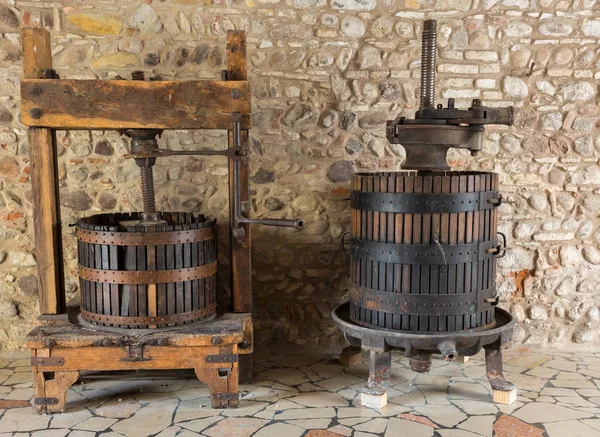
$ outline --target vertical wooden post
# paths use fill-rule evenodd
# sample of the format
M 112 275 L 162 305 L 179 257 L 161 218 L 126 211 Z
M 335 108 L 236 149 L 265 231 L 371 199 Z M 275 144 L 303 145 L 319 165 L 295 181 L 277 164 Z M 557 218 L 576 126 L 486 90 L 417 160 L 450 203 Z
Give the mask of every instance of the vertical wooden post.
M 41 314 L 50 315 L 63 313 L 66 305 L 64 287 L 61 225 L 58 187 L 57 160 L 54 131 L 49 128 L 29 128 L 28 134 L 31 166 L 31 174 L 33 197 L 33 211 L 35 238 L 35 251 L 40 284 L 39 301 Z M 50 36 L 46 30 L 38 28 L 28 28 L 22 30 L 24 78 L 41 79 L 44 71 L 52 68 Z
M 241 243 L 230 234 L 230 238 L 232 278 L 232 303 L 234 312 L 252 312 L 251 254 L 251 228 L 249 224 L 242 224 L 246 235 Z M 227 36 L 226 61 L 226 79 L 232 81 L 247 80 L 246 45 L 245 33 L 241 31 L 228 31 Z M 240 161 L 240 170 L 242 214 L 248 217 L 249 209 L 249 161 Z M 245 383 L 250 382 L 252 374 L 252 360 L 251 355 L 240 355 L 239 370 L 240 380 Z M 233 202 L 235 185 L 233 179 L 233 161 L 229 159 L 229 195 L 230 217 L 230 230 L 233 229 Z M 241 147 L 248 149 L 249 143 L 248 130 L 241 130 Z M 233 131 L 229 129 L 229 146 L 233 146 Z

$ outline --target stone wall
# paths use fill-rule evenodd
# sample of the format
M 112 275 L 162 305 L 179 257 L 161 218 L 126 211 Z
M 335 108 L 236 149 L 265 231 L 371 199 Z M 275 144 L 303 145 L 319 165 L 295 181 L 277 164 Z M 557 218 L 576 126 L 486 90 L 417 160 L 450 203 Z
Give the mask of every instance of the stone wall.
M 501 207 L 501 230 L 511 237 L 512 251 L 500 261 L 499 286 L 502 306 L 511 309 L 519 323 L 514 339 L 527 344 L 554 342 L 598 343 L 600 266 L 598 215 L 600 208 L 599 128 L 600 110 L 596 107 L 599 78 L 600 9 L 594 0 L 233 0 L 164 0 L 160 1 L 72 0 L 38 1 L 0 0 L 0 222 L 0 346 L 18 348 L 37 314 L 37 283 L 33 251 L 30 176 L 26 130 L 19 122 L 20 26 L 43 26 L 52 32 L 55 67 L 63 78 L 113 78 L 139 68 L 166 79 L 218 78 L 224 62 L 225 34 L 229 28 L 248 31 L 249 70 L 253 88 L 252 173 L 252 214 L 256 217 L 302 217 L 307 224 L 303 232 L 255 226 L 253 261 L 258 340 L 327 345 L 341 344 L 341 338 L 329 318 L 331 308 L 346 297 L 347 261 L 339 248 L 339 238 L 349 226 L 348 183 L 351 171 L 398 170 L 403 158 L 403 148 L 389 145 L 384 136 L 385 121 L 397 115 L 411 115 L 417 104 L 419 81 L 419 33 L 424 17 L 437 17 L 439 33 L 438 99 L 455 97 L 459 106 L 467 106 L 472 98 L 481 98 L 486 105 L 518 106 L 516 126 L 487 129 L 483 153 L 475 158 L 460 152 L 451 154 L 454 167 L 500 172 L 503 191 L 510 202 Z M 105 211 L 141 209 L 136 165 L 120 157 L 127 151 L 127 140 L 113 132 L 59 132 L 58 139 L 68 295 L 77 294 L 74 231 L 70 226 L 78 217 Z M 225 221 L 227 208 L 226 166 L 222 159 L 172 158 L 159 160 L 156 175 L 159 206 L 166 210 L 202 210 Z M 223 147 L 224 132 L 165 132 L 161 144 L 172 148 Z

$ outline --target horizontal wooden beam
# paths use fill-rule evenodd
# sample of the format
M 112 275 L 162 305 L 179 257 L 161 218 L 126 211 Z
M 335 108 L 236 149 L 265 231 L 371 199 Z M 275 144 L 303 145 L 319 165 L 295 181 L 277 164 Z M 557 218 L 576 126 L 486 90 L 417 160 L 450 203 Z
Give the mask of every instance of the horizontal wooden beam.
M 250 129 L 250 90 L 247 81 L 155 81 L 99 80 L 76 80 L 22 79 L 21 84 L 22 108 L 22 124 L 33 127 L 48 127 L 59 129 L 103 130 L 133 128 L 174 129 L 231 129 L 232 123 L 231 113 L 238 112 L 242 114 L 242 129 Z

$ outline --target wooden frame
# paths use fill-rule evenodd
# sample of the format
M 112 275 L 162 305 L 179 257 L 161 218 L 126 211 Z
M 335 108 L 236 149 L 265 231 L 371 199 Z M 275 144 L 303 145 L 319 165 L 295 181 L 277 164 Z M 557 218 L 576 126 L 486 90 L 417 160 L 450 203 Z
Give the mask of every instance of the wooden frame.
M 78 315 L 78 306 L 67 308 L 65 298 L 55 129 L 116 129 L 139 128 L 174 129 L 228 129 L 229 147 L 234 143 L 232 113 L 241 113 L 241 147 L 247 149 L 250 124 L 250 87 L 246 80 L 246 55 L 245 32 L 230 30 L 227 34 L 227 68 L 222 81 L 80 81 L 51 79 L 52 60 L 49 34 L 45 29 L 29 28 L 22 31 L 24 78 L 21 83 L 22 97 L 22 120 L 29 128 L 29 145 L 31 158 L 36 257 L 38 265 L 40 284 L 40 315 L 37 328 L 28 335 L 27 347 L 31 349 L 36 405 L 40 413 L 63 412 L 66 407 L 66 394 L 69 386 L 76 382 L 82 370 L 174 369 L 193 368 L 199 378 L 210 387 L 213 407 L 235 407 L 238 403 L 238 380 L 249 381 L 251 377 L 253 341 L 251 312 L 252 308 L 250 257 L 250 226 L 244 223 L 245 235 L 241 240 L 230 238 L 231 249 L 232 313 L 202 325 L 185 325 L 181 330 L 169 330 L 166 334 L 158 330 L 138 336 L 132 330 L 86 330 Z M 249 167 L 247 161 L 242 161 L 240 174 L 242 204 L 247 205 L 249 198 Z M 233 200 L 232 163 L 230 159 L 230 206 Z M 247 206 L 241 214 L 248 216 Z

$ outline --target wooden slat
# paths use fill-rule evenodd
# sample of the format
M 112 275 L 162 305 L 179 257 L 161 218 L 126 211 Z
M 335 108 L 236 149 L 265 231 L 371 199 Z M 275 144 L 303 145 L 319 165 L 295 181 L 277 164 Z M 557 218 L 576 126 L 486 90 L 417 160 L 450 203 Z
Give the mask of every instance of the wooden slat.
M 471 211 L 465 214 L 465 222 L 466 232 L 465 239 L 466 243 L 471 243 L 474 241 L 473 236 L 473 212 Z M 465 293 L 469 293 L 474 291 L 472 288 L 472 274 L 473 262 L 469 263 L 466 263 L 464 267 L 465 272 L 464 275 Z M 470 329 L 476 323 L 476 317 L 469 315 L 464 317 L 464 323 L 463 325 L 464 329 Z M 467 192 L 474 192 L 475 188 L 475 176 L 470 174 L 467 178 Z
M 413 224 L 413 214 L 404 214 L 403 244 L 413 244 L 412 238 L 413 234 L 412 230 Z M 410 265 L 402 265 L 402 293 L 410 293 L 411 291 L 412 270 Z M 403 192 L 408 193 L 414 193 L 415 177 L 410 173 L 410 175 L 404 176 L 404 188 Z M 404 315 L 402 318 L 402 330 L 412 330 L 413 328 L 412 316 Z M 418 327 L 418 321 L 417 323 L 417 329 Z
M 51 127 L 57 129 L 116 129 L 135 128 L 158 129 L 226 129 L 231 127 L 231 114 L 236 111 L 242 114 L 242 125 L 244 129 L 250 128 L 250 89 L 246 80 L 233 82 L 221 81 L 168 81 L 88 80 L 58 80 L 22 79 L 21 84 L 22 108 L 21 114 L 23 124 L 34 127 Z M 33 118 L 29 112 L 35 108 L 41 110 L 41 117 Z
M 439 238 L 440 244 L 445 245 L 449 244 L 449 213 L 440 213 L 440 233 Z M 439 294 L 448 294 L 448 266 L 441 266 L 439 269 Z M 441 193 L 449 193 L 451 189 L 451 176 L 446 175 L 442 176 L 441 185 Z M 438 318 L 438 331 L 444 331 L 448 330 L 447 317 L 443 316 Z
M 439 294 L 440 292 L 440 266 L 435 265 L 430 267 L 430 284 L 434 293 Z M 441 226 L 441 213 L 432 214 L 431 227 L 431 238 L 440 238 Z M 430 331 L 440 331 L 440 317 L 436 316 L 429 316 L 429 327 Z M 439 174 L 433 177 L 433 184 L 432 193 L 442 193 L 442 178 Z
M 466 263 L 462 263 L 457 265 L 456 266 L 456 280 L 457 288 L 456 293 L 467 293 L 471 291 L 466 288 L 465 273 L 465 269 Z M 457 213 L 457 243 L 460 244 L 467 243 L 466 238 L 466 231 L 465 227 L 466 219 L 466 212 Z M 467 176 L 463 175 L 458 176 L 459 182 L 459 192 L 468 192 Z M 464 317 L 462 316 L 454 316 L 456 330 L 462 330 L 464 326 Z
M 421 266 L 420 287 L 420 294 L 430 294 L 437 293 L 437 287 L 431 287 L 430 281 L 431 271 L 430 266 L 423 265 L 425 266 Z M 422 214 L 421 240 L 421 244 L 431 245 L 432 214 Z M 419 326 L 421 331 L 437 331 L 437 322 L 434 327 L 429 325 L 430 317 L 422 316 L 420 319 Z M 433 193 L 433 179 L 431 175 L 422 176 L 423 182 L 423 193 Z
M 411 283 L 410 294 L 420 294 L 421 272 L 421 265 L 411 265 Z M 412 234 L 412 244 L 421 244 L 422 232 L 422 214 L 413 214 Z M 412 331 L 419 331 L 428 330 L 424 327 L 422 321 L 426 318 L 419 316 L 414 316 L 410 316 L 410 327 Z M 422 176 L 414 176 L 414 193 L 423 193 L 423 180 Z
M 120 310 L 119 287 L 123 288 L 118 284 L 110 284 L 111 308 L 111 313 L 114 315 L 120 315 Z M 109 258 L 110 256 L 109 266 L 110 270 L 119 270 L 119 247 L 113 245 L 109 247 Z M 109 227 L 109 231 L 118 231 L 118 226 L 114 225 Z M 113 214 L 113 224 L 117 224 Z
M 472 284 L 471 291 L 478 291 L 482 289 L 481 286 L 480 273 L 481 271 L 480 266 L 480 262 L 474 262 L 472 269 Z M 473 237 L 474 241 L 481 241 L 480 226 L 481 225 L 480 216 L 481 216 L 480 211 L 474 211 L 474 216 Z M 476 175 L 475 180 L 475 191 L 480 191 L 483 189 L 482 182 L 482 175 Z M 471 320 L 471 327 L 476 327 L 480 320 L 479 316 L 476 313 Z
M 386 228 L 386 243 L 394 243 L 395 237 L 395 213 L 387 213 Z M 385 290 L 389 292 L 394 292 L 394 263 L 385 263 L 385 277 L 386 279 Z M 389 174 L 384 178 L 385 182 L 385 192 L 392 193 L 395 191 L 395 178 L 393 174 Z M 385 327 L 389 329 L 393 329 L 393 314 L 388 312 L 385 316 Z
M 449 213 L 449 244 L 457 244 L 458 240 L 458 213 Z M 456 280 L 457 276 L 457 265 L 453 264 L 448 266 L 448 294 L 457 294 L 457 284 Z M 459 176 L 452 174 L 450 192 L 453 193 L 458 193 L 460 189 L 460 181 Z M 456 330 L 456 316 L 449 316 L 447 322 L 447 328 L 450 332 Z
M 158 315 L 167 315 L 167 285 L 163 283 L 157 285 L 157 311 Z M 156 247 L 156 270 L 166 270 L 166 245 L 161 245 Z M 166 233 L 167 226 L 162 226 L 157 228 Z
M 403 238 L 404 214 L 396 213 L 394 219 L 394 243 L 400 244 Z M 394 276 L 394 292 L 398 293 L 402 291 L 402 267 L 398 264 L 394 264 L 394 268 L 393 272 Z M 403 177 L 397 174 L 395 177 L 395 192 L 398 193 L 403 191 L 404 187 L 404 181 Z M 402 316 L 395 314 L 392 321 L 393 328 L 398 330 L 402 329 Z
M 148 316 L 152 317 L 158 315 L 158 305 L 157 284 L 147 284 L 147 306 Z M 148 245 L 146 248 L 146 252 L 147 270 L 152 271 L 157 270 L 157 247 L 153 245 Z M 158 229 L 155 227 L 146 227 L 145 232 L 154 232 Z M 149 325 L 148 328 L 156 328 L 158 325 Z

